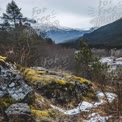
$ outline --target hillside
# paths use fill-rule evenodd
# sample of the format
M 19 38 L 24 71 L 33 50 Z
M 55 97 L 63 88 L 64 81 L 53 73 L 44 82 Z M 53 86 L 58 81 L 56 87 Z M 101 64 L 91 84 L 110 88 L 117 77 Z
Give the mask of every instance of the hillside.
M 102 122 L 107 119 L 107 116 L 104 112 L 104 115 L 96 111 L 95 114 L 94 112 L 95 108 L 101 110 L 103 110 L 99 107 L 106 104 L 106 102 L 104 94 L 99 91 L 96 92 L 96 88 L 94 84 L 90 81 L 87 80 L 80 77 L 76 77 L 76 76 L 65 73 L 63 73 L 52 71 L 39 67 L 31 67 L 33 68 L 22 67 L 19 65 L 9 60 L 8 58 L 0 56 L 0 107 L 1 105 L 0 114 L 0 122 L 25 122 L 23 121 L 30 122 L 60 122 L 60 120 L 65 121 L 74 122 L 72 121 L 79 122 L 81 121 L 88 122 L 92 120 L 100 120 L 100 122 Z M 107 97 L 109 102 L 111 102 L 115 99 L 116 95 L 112 93 L 105 93 Z M 77 114 L 81 112 L 85 115 L 87 111 L 87 116 L 88 117 L 84 118 L 81 116 Z M 94 116 L 91 116 L 91 113 L 94 113 L 94 114 Z M 85 121 L 86 118 L 89 121 Z M 66 109 L 68 110 L 63 110 Z
M 116 48 L 122 48 L 122 27 L 121 29 L 122 25 L 122 19 L 120 19 L 110 24 L 104 26 L 98 29 L 91 33 L 87 34 L 84 35 L 83 38 L 88 44 L 94 47 L 101 47 Z
M 90 46 L 90 47 L 97 48 L 122 48 L 122 27 L 121 29 L 122 23 L 122 19 L 120 19 L 112 23 L 99 28 L 90 33 L 84 34 L 83 37 L 79 38 L 75 40 L 70 40 L 64 43 L 61 43 L 60 45 L 68 47 L 79 48 L 80 43 L 79 43 L 81 39 L 82 39 L 87 42 Z

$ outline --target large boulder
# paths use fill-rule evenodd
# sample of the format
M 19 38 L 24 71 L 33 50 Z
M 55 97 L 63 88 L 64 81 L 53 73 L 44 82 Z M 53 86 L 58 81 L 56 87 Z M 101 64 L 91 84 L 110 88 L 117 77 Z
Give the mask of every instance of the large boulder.
M 9 121 L 10 122 L 22 122 L 27 121 L 28 122 L 32 122 L 33 117 L 32 119 L 31 115 L 31 111 L 30 108 L 27 104 L 23 103 L 15 103 L 17 104 L 13 104 L 8 108 L 7 109 L 5 112 Z
M 7 58 L 3 57 L 0 56 L 0 97 L 1 101 L 0 103 L 2 104 L 1 102 L 3 101 L 4 103 L 5 99 L 8 101 L 10 101 L 7 99 L 13 99 L 13 101 L 27 101 L 25 102 L 29 103 L 32 101 L 29 99 L 34 97 L 34 92 L 31 86 L 28 85 L 19 71 L 18 71 L 16 66 L 14 62 L 9 61 Z M 2 100 L 3 98 L 4 100 L 4 101 Z M 7 107 L 7 102 L 6 105 Z M 8 104 L 9 106 L 9 103 Z

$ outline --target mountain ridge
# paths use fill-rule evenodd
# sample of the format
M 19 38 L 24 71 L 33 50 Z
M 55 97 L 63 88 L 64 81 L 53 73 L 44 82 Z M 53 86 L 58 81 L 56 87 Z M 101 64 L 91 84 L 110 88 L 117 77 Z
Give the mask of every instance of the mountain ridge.
M 99 28 L 94 30 L 93 32 L 84 34 L 83 37 L 80 38 L 76 40 L 69 40 L 68 42 L 62 43 L 61 44 L 62 46 L 66 46 L 76 48 L 78 49 L 80 45 L 80 40 L 83 40 L 88 43 L 88 45 L 92 48 L 122 48 L 122 27 L 121 29 L 122 23 L 122 19 L 120 19 L 116 21 L 107 25 L 105 25 Z

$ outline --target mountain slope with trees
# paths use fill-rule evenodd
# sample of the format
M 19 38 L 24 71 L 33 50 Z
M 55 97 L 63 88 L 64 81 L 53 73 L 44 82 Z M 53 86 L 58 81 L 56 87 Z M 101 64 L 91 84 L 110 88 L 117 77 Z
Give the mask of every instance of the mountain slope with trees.
M 87 34 L 84 35 L 83 38 L 88 44 L 94 47 L 101 47 L 105 48 L 103 47 L 114 48 L 121 48 L 122 46 L 122 19 L 120 19 L 110 24 L 104 26 L 98 29 L 91 33 Z
M 82 39 L 86 42 L 87 42 L 90 47 L 97 48 L 122 48 L 122 19 L 120 19 L 114 22 L 99 28 L 94 31 L 90 33 L 84 34 L 84 36 L 80 38 L 79 38 L 76 40 L 70 40 L 67 42 L 61 43 L 60 45 L 67 47 L 75 48 L 79 49 L 80 45 L 80 40 Z

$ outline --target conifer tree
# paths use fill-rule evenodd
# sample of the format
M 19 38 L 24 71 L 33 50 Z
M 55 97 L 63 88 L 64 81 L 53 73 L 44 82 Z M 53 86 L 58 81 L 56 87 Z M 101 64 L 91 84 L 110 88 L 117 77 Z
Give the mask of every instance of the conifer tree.
M 77 54 L 76 52 L 75 58 L 76 56 L 76 60 L 78 64 L 77 65 L 77 71 L 78 75 L 80 71 L 81 73 L 82 71 L 81 75 L 82 73 L 82 76 L 87 78 L 89 73 L 89 66 L 93 59 L 92 53 L 90 49 L 86 43 L 82 40 L 80 42 L 80 50 L 79 50 Z
M 92 52 L 88 45 L 82 40 L 80 42 L 80 50 L 76 53 L 75 58 L 76 56 L 77 66 L 77 72 L 78 76 L 80 72 L 80 76 L 81 74 L 82 76 L 91 80 L 97 81 L 101 81 L 102 78 L 105 77 L 105 73 L 109 67 L 108 66 L 107 64 L 103 64 L 99 61 L 100 59 L 92 54 Z
M 21 10 L 13 0 L 12 1 L 10 4 L 9 2 L 6 9 L 6 13 L 3 13 L 3 19 L 8 21 L 9 23 L 13 23 L 15 28 L 16 28 L 16 25 L 20 23 L 21 23 L 22 16 L 23 16 L 21 12 Z

